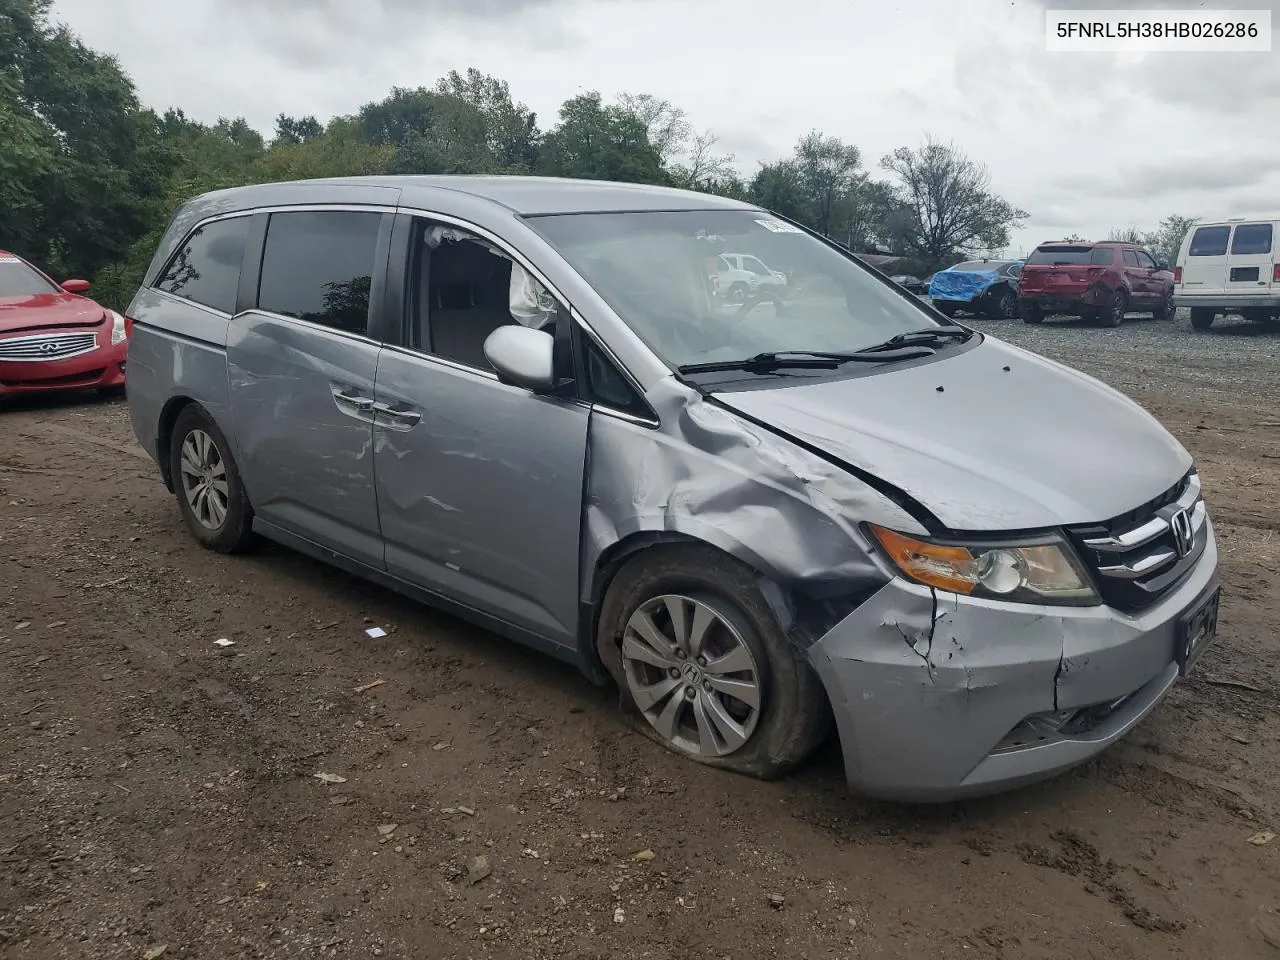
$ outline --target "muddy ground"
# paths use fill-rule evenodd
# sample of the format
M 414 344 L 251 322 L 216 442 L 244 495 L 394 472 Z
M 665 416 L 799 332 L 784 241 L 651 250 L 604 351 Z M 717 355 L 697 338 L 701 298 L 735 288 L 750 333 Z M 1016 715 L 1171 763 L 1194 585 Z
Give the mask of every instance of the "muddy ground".
M 1254 844 L 1280 829 L 1280 585 L 1280 333 L 1228 329 L 1199 336 L 1180 324 L 1133 323 L 1117 330 L 989 324 L 995 330 L 1119 384 L 1163 419 L 1198 457 L 1222 546 L 1226 591 L 1219 643 L 1146 723 L 1100 759 L 1058 780 L 999 799 L 926 809 L 870 804 L 847 794 L 834 748 L 790 779 L 764 785 L 683 762 L 625 727 L 611 698 L 562 665 L 278 548 L 233 560 L 199 550 L 129 430 L 124 404 L 77 397 L 9 404 L 0 409 L 0 951 L 3 960 L 244 957 L 569 958 L 1280 958 L 1280 839 Z

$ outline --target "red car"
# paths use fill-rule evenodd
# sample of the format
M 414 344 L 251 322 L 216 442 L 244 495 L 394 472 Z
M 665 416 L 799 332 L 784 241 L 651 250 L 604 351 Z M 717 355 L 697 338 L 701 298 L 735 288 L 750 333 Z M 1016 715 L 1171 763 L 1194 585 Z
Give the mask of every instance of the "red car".
M 60 390 L 95 389 L 104 392 L 118 392 L 124 388 L 130 320 L 82 295 L 91 286 L 86 280 L 67 280 L 60 285 L 20 257 L 0 250 L 0 396 Z
M 1158 320 L 1172 320 L 1175 314 L 1173 299 L 1174 274 L 1148 252 L 1135 244 L 1119 242 L 1078 243 L 1077 242 L 1042 243 L 1026 260 L 1019 282 L 1019 304 L 1023 318 L 1028 323 L 1041 323 L 1045 315 L 1058 314 L 1082 317 L 1107 326 L 1120 326 L 1128 312 L 1150 312 Z

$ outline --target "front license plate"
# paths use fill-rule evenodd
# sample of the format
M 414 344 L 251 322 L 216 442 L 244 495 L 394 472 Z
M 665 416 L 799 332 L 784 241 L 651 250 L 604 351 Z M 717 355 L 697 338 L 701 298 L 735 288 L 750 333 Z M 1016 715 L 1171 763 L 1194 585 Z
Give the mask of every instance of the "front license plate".
M 1176 653 L 1181 675 L 1185 676 L 1203 652 L 1212 642 L 1216 635 L 1221 592 L 1219 587 L 1196 607 L 1182 616 L 1178 623 L 1177 645 Z

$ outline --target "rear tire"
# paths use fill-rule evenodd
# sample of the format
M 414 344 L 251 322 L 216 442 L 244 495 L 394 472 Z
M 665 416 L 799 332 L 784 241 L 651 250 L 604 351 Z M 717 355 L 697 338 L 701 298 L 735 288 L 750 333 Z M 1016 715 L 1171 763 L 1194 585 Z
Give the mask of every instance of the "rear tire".
M 1193 328 L 1202 331 L 1210 329 L 1214 322 L 1216 315 L 1213 309 L 1200 307 L 1193 307 L 1190 312 L 1190 321 Z
M 957 306 L 954 302 L 940 301 L 933 304 L 936 309 L 945 316 L 952 319 L 957 313 Z
M 252 544 L 252 510 L 227 440 L 210 415 L 198 404 L 190 404 L 179 413 L 172 431 L 169 450 L 170 474 L 183 518 L 192 535 L 207 549 L 229 554 L 242 551 Z
M 1099 325 L 1109 327 L 1119 327 L 1124 321 L 1128 305 L 1127 295 L 1121 290 L 1117 290 L 1112 295 L 1106 307 L 1095 314 L 1096 321 Z
M 998 319 L 1009 320 L 1017 318 L 1019 312 L 1017 294 L 1012 290 L 1006 287 L 1001 291 L 989 305 L 987 312 L 992 319 Z
M 781 631 L 749 568 L 713 549 L 697 544 L 652 547 L 626 562 L 610 584 L 601 609 L 597 642 L 599 655 L 618 684 L 622 708 L 641 731 L 671 751 L 702 763 L 762 779 L 775 779 L 806 759 L 827 735 L 831 726 L 830 708 L 818 676 Z M 678 640 L 692 634 L 704 637 L 701 653 L 694 642 Z M 702 633 L 688 626 L 702 624 Z
M 1034 304 L 1026 303 L 1021 306 L 1021 315 L 1024 323 L 1031 324 L 1043 324 L 1044 316 L 1042 309 L 1038 306 Z

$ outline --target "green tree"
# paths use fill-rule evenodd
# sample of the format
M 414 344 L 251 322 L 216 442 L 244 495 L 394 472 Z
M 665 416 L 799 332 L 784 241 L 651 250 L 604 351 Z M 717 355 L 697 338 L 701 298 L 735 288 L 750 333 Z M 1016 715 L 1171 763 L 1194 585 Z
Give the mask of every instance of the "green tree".
M 1114 242 L 1138 244 L 1140 245 L 1144 243 L 1144 235 L 1142 231 L 1134 225 L 1122 228 L 1114 228 L 1108 232 L 1108 240 Z
M 804 185 L 801 180 L 797 165 L 791 159 L 767 163 L 762 163 L 751 181 L 748 192 L 751 201 L 776 213 L 794 220 L 805 222 L 808 211 Z
M 802 137 L 796 146 L 794 163 L 797 177 L 803 191 L 808 225 L 825 236 L 831 236 L 849 223 L 856 197 L 866 177 L 860 172 L 861 156 L 857 147 L 814 130 Z
M 718 141 L 714 134 L 708 131 L 693 136 L 688 142 L 680 159 L 669 166 L 669 172 L 674 184 L 680 187 L 739 198 L 744 197 L 746 188 L 736 169 L 733 155 L 719 153 L 714 149 Z
M 4 212 L 0 227 L 27 256 L 54 273 L 92 276 L 98 269 L 125 254 L 133 239 L 146 229 L 173 158 L 158 141 L 154 115 L 140 108 L 133 86 L 114 59 L 87 49 L 67 27 L 50 25 L 50 0 L 0 0 L 0 68 L 3 123 L 12 134 L 0 140 L 0 167 L 14 172 L 6 178 L 5 194 L 16 198 L 16 213 Z M 29 197 L 39 197 L 39 209 L 31 207 Z
M 1144 239 L 1145 246 L 1156 257 L 1169 265 L 1175 264 L 1183 242 L 1195 222 L 1195 218 L 1175 214 L 1164 218 L 1155 230 L 1147 234 Z
M 296 118 L 281 113 L 277 116 L 275 135 L 271 144 L 303 144 L 321 135 L 324 131 L 323 125 L 312 115 Z
M 1024 222 L 1028 214 L 992 192 L 990 174 L 985 168 L 971 160 L 952 144 L 943 144 L 929 137 L 920 149 L 901 147 L 882 159 L 881 165 L 896 178 L 895 190 L 898 202 L 907 215 L 906 252 L 933 268 L 957 256 L 967 256 L 1001 250 L 1008 245 L 1011 230 Z
M 498 168 L 507 172 L 527 172 L 536 165 L 539 133 L 535 114 L 524 104 L 513 101 L 507 82 L 487 75 L 470 67 L 464 75 L 452 70 L 436 84 L 435 93 L 461 100 L 476 110 L 484 121 L 486 142 L 493 160 Z
M 644 124 L 622 108 L 604 105 L 598 92 L 592 91 L 567 100 L 559 110 L 559 124 L 544 137 L 539 164 L 539 172 L 554 176 L 661 184 L 669 181 L 658 152 L 650 142 Z

